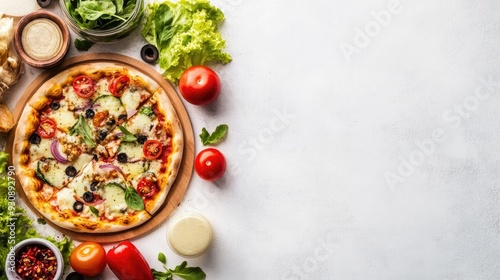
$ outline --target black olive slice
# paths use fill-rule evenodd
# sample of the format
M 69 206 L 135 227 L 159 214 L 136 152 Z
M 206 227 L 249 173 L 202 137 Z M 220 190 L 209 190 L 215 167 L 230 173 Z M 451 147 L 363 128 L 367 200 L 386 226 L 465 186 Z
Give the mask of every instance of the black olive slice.
M 50 104 L 50 108 L 53 110 L 58 110 L 60 107 L 60 103 L 58 102 L 53 102 Z
M 109 119 L 106 123 L 107 126 L 112 126 L 117 122 L 113 119 Z
M 80 274 L 76 272 L 72 272 L 66 276 L 65 280 L 84 280 L 84 279 L 83 275 Z
M 52 2 L 52 0 L 37 0 L 37 4 L 42 8 L 46 8 L 50 6 Z
M 89 119 L 93 118 L 95 114 L 95 112 L 91 109 L 87 109 L 85 112 L 85 117 Z
M 90 186 L 91 191 L 96 191 L 97 189 L 97 187 L 99 183 L 98 181 L 93 181 Z
M 127 154 L 123 153 L 119 153 L 117 156 L 118 161 L 121 163 L 126 163 L 128 161 L 128 157 Z
M 41 137 L 37 134 L 35 133 L 31 135 L 29 139 L 30 143 L 33 144 L 37 145 L 40 144 L 41 140 Z
M 73 209 L 77 212 L 82 212 L 83 210 L 83 203 L 79 201 L 75 201 L 75 203 L 73 205 Z
M 100 131 L 99 132 L 98 137 L 100 141 L 103 141 L 106 137 L 108 133 L 109 132 L 105 129 L 104 129 Z
M 158 60 L 159 54 L 158 50 L 154 45 L 150 44 L 147 44 L 141 48 L 141 57 L 145 62 L 152 63 L 156 62 Z
M 147 136 L 143 135 L 139 135 L 137 138 L 138 143 L 140 144 L 144 144 L 147 140 Z
M 76 176 L 77 172 L 76 168 L 72 166 L 68 166 L 65 170 L 66 175 L 70 177 L 72 177 Z
M 126 121 L 127 119 L 127 114 L 121 114 L 118 116 L 118 120 L 122 121 Z
M 92 192 L 88 191 L 84 193 L 82 198 L 84 198 L 82 199 L 86 202 L 92 202 L 94 199 L 94 194 Z

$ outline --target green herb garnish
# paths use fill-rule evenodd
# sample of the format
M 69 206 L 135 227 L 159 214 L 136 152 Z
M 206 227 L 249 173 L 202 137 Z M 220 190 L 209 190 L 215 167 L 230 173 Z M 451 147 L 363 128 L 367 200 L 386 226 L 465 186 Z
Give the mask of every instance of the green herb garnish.
M 125 201 L 128 207 L 133 210 L 137 210 L 139 211 L 144 210 L 144 202 L 141 197 L 134 188 L 130 187 L 126 187 L 125 190 Z
M 152 108 L 147 106 L 143 106 L 140 110 L 139 113 L 143 114 L 149 117 L 155 114 L 154 113 L 154 112 Z
M 202 280 L 206 279 L 206 275 L 201 268 L 197 267 L 187 267 L 187 262 L 185 261 L 173 269 L 168 269 L 166 265 L 167 262 L 166 257 L 161 251 L 158 255 L 158 260 L 163 264 L 164 272 L 155 270 L 156 269 L 151 269 L 154 279 L 159 280 L 172 280 L 174 275 L 175 275 L 183 279 L 190 280 Z
M 220 142 L 226 135 L 228 131 L 228 127 L 226 124 L 222 124 L 218 126 L 217 126 L 215 130 L 212 134 L 209 133 L 206 128 L 202 128 L 202 132 L 199 136 L 201 140 L 203 145 L 205 146 L 209 144 L 214 145 Z
M 90 127 L 86 122 L 83 116 L 81 115 L 80 115 L 77 122 L 71 128 L 69 132 L 69 135 L 74 135 L 75 133 L 81 135 L 85 144 L 91 148 L 95 147 L 94 139 L 93 141 L 92 131 Z
M 89 206 L 90 211 L 95 215 L 98 217 L 99 217 L 99 211 L 96 207 L 92 206 Z
M 118 127 L 123 134 L 124 134 L 121 138 L 123 142 L 133 142 L 137 141 L 137 137 L 134 135 L 123 126 L 121 125 Z

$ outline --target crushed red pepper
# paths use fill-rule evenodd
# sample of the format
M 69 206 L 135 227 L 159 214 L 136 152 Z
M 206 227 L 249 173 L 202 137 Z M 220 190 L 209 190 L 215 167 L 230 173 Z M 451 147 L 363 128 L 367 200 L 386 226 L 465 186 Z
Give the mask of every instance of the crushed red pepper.
M 57 267 L 57 260 L 54 252 L 45 246 L 41 245 L 28 245 L 21 250 L 17 258 L 16 265 L 16 272 L 22 277 L 20 278 L 28 280 L 35 279 L 46 279 L 50 280 L 54 279 L 56 273 Z

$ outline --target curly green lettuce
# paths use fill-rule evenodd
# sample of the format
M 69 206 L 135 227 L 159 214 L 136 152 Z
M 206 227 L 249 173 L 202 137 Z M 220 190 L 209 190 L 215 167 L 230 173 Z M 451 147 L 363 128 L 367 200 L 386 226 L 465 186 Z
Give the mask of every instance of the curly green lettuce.
M 33 226 L 33 220 L 27 216 L 25 209 L 16 206 L 13 199 L 14 183 L 14 178 L 7 175 L 7 162 L 9 154 L 4 152 L 0 152 L 0 265 L 0 280 L 7 280 L 4 264 L 11 247 L 23 240 L 41 236 Z M 59 241 L 51 237 L 44 237 L 56 245 L 62 253 L 66 264 L 69 264 L 69 256 L 73 248 L 72 241 L 66 237 Z M 12 228 L 16 229 L 11 232 Z
M 159 65 L 163 72 L 164 77 L 172 82 L 177 83 L 184 70 L 194 65 L 203 65 L 209 62 L 214 62 L 227 63 L 231 62 L 232 58 L 228 53 L 224 52 L 226 46 L 226 42 L 218 30 L 218 26 L 224 19 L 224 15 L 222 11 L 216 7 L 210 4 L 209 0 L 180 0 L 176 2 L 165 1 L 161 3 L 155 2 L 148 4 L 145 11 L 146 15 L 146 19 L 141 33 L 145 40 L 151 44 L 155 45 L 159 51 Z

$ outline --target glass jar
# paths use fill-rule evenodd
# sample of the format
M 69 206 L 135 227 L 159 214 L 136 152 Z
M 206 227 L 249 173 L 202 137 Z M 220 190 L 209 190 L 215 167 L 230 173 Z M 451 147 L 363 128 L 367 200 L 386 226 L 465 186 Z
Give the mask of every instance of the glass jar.
M 136 0 L 136 4 L 133 11 L 128 18 L 124 18 L 127 20 L 117 24 L 113 23 L 108 26 L 98 26 L 95 28 L 91 29 L 81 26 L 68 9 L 71 1 L 75 3 L 78 1 L 66 0 L 60 0 L 59 3 L 65 20 L 69 27 L 77 34 L 83 38 L 96 43 L 110 43 L 118 41 L 130 35 L 139 25 L 142 20 L 144 13 L 144 4 L 143 0 Z

